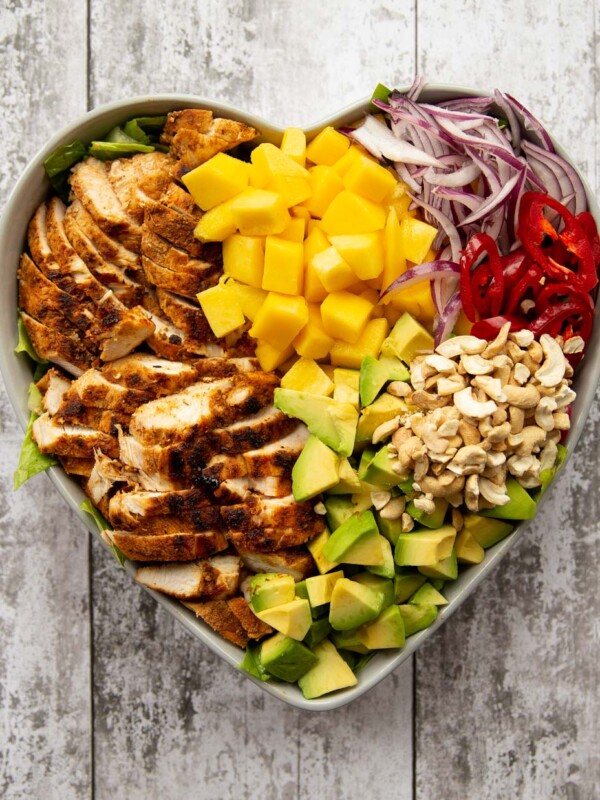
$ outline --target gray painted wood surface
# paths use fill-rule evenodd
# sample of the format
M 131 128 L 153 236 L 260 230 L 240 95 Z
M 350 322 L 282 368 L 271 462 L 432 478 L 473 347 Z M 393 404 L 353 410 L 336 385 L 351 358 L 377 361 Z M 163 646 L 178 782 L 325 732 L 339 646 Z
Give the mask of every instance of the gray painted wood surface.
M 182 630 L 116 567 L 112 557 L 87 537 L 42 475 L 13 495 L 10 486 L 21 438 L 3 392 L 0 410 L 0 794 L 1 798 L 235 800 L 322 797 L 326 800 L 389 796 L 399 799 L 493 800 L 506 798 L 592 800 L 600 796 L 598 666 L 600 466 L 597 405 L 580 446 L 535 525 L 512 553 L 415 658 L 352 706 L 324 715 L 297 712 L 261 692 Z M 369 93 L 377 82 L 407 83 L 417 67 L 433 80 L 509 90 L 533 108 L 568 147 L 596 190 L 600 190 L 598 109 L 600 7 L 597 2 L 491 2 L 424 0 L 416 2 L 220 0 L 122 3 L 117 0 L 6 1 L 0 10 L 0 91 L 2 95 L 0 197 L 2 204 L 26 162 L 54 129 L 91 107 L 127 95 L 166 91 L 197 93 L 258 112 L 280 124 L 308 124 Z

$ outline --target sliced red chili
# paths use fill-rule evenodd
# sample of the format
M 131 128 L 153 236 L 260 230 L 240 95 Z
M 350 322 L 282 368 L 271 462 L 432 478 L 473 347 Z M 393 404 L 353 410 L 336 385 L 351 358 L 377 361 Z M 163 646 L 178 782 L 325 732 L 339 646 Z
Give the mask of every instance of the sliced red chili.
M 536 264 L 530 262 L 527 270 L 517 283 L 512 288 L 505 304 L 505 311 L 509 314 L 515 314 L 519 308 L 521 303 L 525 299 L 535 299 L 542 285 L 544 274 L 541 268 Z
M 596 266 L 597 269 L 600 265 L 600 237 L 595 219 L 590 212 L 585 211 L 579 213 L 576 218 L 583 228 L 591 244 Z
M 559 305 L 549 306 L 528 326 L 537 338 L 545 332 L 555 337 L 562 333 L 568 320 L 571 335 L 580 335 L 586 343 L 592 331 L 593 310 L 587 305 L 578 300 L 570 300 Z
M 536 298 L 536 311 L 539 316 L 550 306 L 557 306 L 569 301 L 579 302 L 593 313 L 594 305 L 593 300 L 589 294 L 578 290 L 565 284 L 560 284 L 550 283 L 542 288 Z
M 488 258 L 487 263 L 491 272 L 492 279 L 487 288 L 486 296 L 489 303 L 489 312 L 493 317 L 500 313 L 504 291 L 504 277 L 500 258 L 495 241 L 488 234 L 478 233 L 471 237 L 462 253 L 460 261 L 461 276 L 460 287 L 461 300 L 465 313 L 470 321 L 474 322 L 477 318 L 472 281 L 472 269 L 482 255 L 487 254 Z
M 507 321 L 511 323 L 511 331 L 515 331 L 530 327 L 526 318 L 515 315 L 505 314 L 477 321 L 471 328 L 471 334 L 479 338 L 490 340 L 494 339 L 498 334 Z

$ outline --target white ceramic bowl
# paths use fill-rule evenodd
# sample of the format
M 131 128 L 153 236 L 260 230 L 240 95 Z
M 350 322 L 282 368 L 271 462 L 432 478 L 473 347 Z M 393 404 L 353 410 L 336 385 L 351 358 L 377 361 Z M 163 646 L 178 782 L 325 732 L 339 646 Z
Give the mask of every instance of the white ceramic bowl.
M 25 245 L 27 225 L 33 213 L 50 188 L 43 167 L 44 159 L 59 146 L 77 138 L 87 141 L 99 138 L 116 125 L 136 116 L 156 115 L 187 107 L 211 108 L 217 114 L 247 123 L 262 132 L 261 139 L 280 143 L 282 131 L 260 118 L 224 104 L 195 96 L 177 95 L 158 95 L 134 98 L 106 105 L 86 114 L 61 130 L 32 159 L 12 192 L 0 221 L 0 252 L 2 256 L 0 280 L 5 288 L 0 297 L 0 367 L 10 399 L 21 425 L 25 429 L 29 418 L 27 391 L 32 375 L 28 359 L 13 354 L 17 336 L 16 320 L 17 294 L 16 274 L 19 257 Z M 448 583 L 445 590 L 449 603 L 441 610 L 435 623 L 427 629 L 410 637 L 402 650 L 381 652 L 360 672 L 357 686 L 314 700 L 305 700 L 297 686 L 283 683 L 264 683 L 247 676 L 265 691 L 296 707 L 311 710 L 329 710 L 345 705 L 368 691 L 411 655 L 454 611 L 482 580 L 525 531 L 528 524 L 521 522 L 510 536 L 489 550 L 483 563 L 463 570 L 456 581 Z M 585 358 L 575 380 L 577 399 L 574 405 L 568 444 L 570 454 L 582 433 L 600 376 L 600 326 L 597 319 Z M 221 638 L 178 602 L 151 590 L 146 590 L 194 635 L 232 666 L 238 666 L 242 659 L 241 651 Z M 97 534 L 88 515 L 78 508 L 85 496 L 77 483 L 66 475 L 59 465 L 48 470 L 49 477 L 68 504 L 79 517 L 85 527 Z M 306 129 L 307 134 L 315 133 L 326 125 L 341 126 L 360 118 L 368 109 L 368 100 L 362 100 Z M 432 102 L 461 96 L 486 94 L 472 89 L 453 86 L 428 85 L 420 98 Z M 600 208 L 584 180 L 590 209 L 600 226 Z M 555 142 L 558 153 L 566 157 L 565 150 Z M 128 573 L 135 570 L 128 563 Z

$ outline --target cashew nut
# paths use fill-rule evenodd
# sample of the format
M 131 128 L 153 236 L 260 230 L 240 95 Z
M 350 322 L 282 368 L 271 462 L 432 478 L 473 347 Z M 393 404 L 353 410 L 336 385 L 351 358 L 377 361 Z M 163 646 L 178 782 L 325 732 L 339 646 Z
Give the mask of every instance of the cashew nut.
M 506 493 L 506 485 L 499 486 L 494 483 L 488 478 L 481 477 L 479 480 L 479 490 L 484 499 L 491 503 L 502 506 L 509 502 L 510 498 Z
M 444 397 L 452 394 L 464 388 L 466 384 L 464 379 L 460 374 L 455 374 L 451 377 L 440 377 L 437 382 L 437 394 Z
M 509 458 L 507 462 L 508 470 L 512 475 L 518 478 L 522 477 L 526 472 L 530 471 L 534 468 L 534 464 L 537 459 L 532 455 L 531 454 L 523 456 L 514 455 Z
M 471 375 L 487 375 L 494 371 L 494 365 L 489 361 L 485 359 L 480 355 L 463 355 L 461 358 L 461 363 L 467 373 Z
M 554 420 L 554 428 L 560 431 L 564 431 L 569 430 L 571 426 L 570 419 L 569 415 L 565 412 L 559 411 L 561 412 L 555 412 L 553 416 Z
M 448 358 L 453 358 L 464 354 L 473 355 L 478 354 L 483 352 L 487 345 L 486 341 L 470 335 L 463 335 L 449 338 L 436 347 L 436 352 Z
M 508 411 L 511 428 L 511 434 L 518 434 L 524 427 L 525 414 L 524 409 L 511 406 Z
M 574 354 L 582 352 L 584 348 L 584 340 L 579 336 L 573 336 L 566 341 L 563 346 L 563 352 L 566 354 Z
M 546 440 L 546 431 L 535 425 L 530 425 L 524 427 L 520 434 L 521 442 L 515 446 L 515 451 L 517 455 L 528 455 L 534 452 L 538 452 Z
M 526 384 L 530 377 L 531 373 L 529 369 L 525 364 L 521 363 L 517 363 L 514 367 L 513 374 L 515 380 L 518 384 L 522 385 Z
M 465 416 L 475 419 L 482 419 L 492 414 L 497 410 L 497 406 L 495 402 L 491 400 L 484 402 L 478 402 L 475 398 L 471 387 L 468 387 L 454 394 L 454 402 L 459 411 Z
M 506 322 L 502 327 L 494 340 L 490 342 L 483 352 L 484 358 L 490 358 L 499 354 L 503 351 L 507 341 L 510 328 L 510 322 Z
M 392 497 L 390 491 L 379 491 L 377 492 L 371 492 L 371 501 L 374 507 L 378 511 L 382 509 L 388 504 Z
M 548 440 L 546 443 L 539 456 L 540 466 L 540 470 L 544 470 L 553 468 L 558 454 L 557 445 L 554 441 Z
M 421 480 L 427 473 L 430 465 L 428 456 L 424 455 L 415 459 L 414 476 L 414 480 L 417 481 Z
M 407 513 L 403 513 L 401 517 L 401 528 L 402 532 L 409 532 L 413 530 L 414 526 L 414 521 L 412 517 Z
M 499 403 L 506 402 L 507 398 L 503 391 L 501 381 L 497 378 L 492 377 L 488 375 L 481 375 L 474 378 L 472 382 L 472 385 L 480 389 L 493 400 Z
M 410 385 L 403 381 L 392 381 L 387 388 L 387 392 L 393 396 L 397 397 L 404 398 L 411 394 L 412 390 Z
M 457 366 L 455 362 L 445 356 L 434 353 L 425 357 L 425 363 L 439 373 L 455 373 Z
M 506 455 L 502 452 L 490 451 L 487 455 L 486 467 L 494 468 L 503 465 L 506 461 Z
M 414 506 L 425 514 L 433 514 L 436 509 L 435 503 L 431 496 L 424 495 L 414 500 Z
M 458 431 L 460 423 L 459 419 L 448 419 L 440 425 L 437 431 L 439 436 L 446 437 L 452 437 L 456 435 Z
M 439 435 L 435 425 L 431 422 L 427 421 L 422 427 L 421 434 L 422 439 L 430 453 L 445 453 L 448 448 L 449 444 L 447 439 Z
M 465 485 L 465 502 L 468 510 L 475 512 L 479 511 L 479 476 L 475 475 L 472 475 L 467 478 Z
M 507 354 L 515 364 L 520 362 L 524 358 L 525 352 L 513 341 L 509 340 L 506 345 Z
M 487 452 L 477 445 L 467 445 L 460 448 L 452 460 L 448 465 L 448 469 L 458 475 L 468 475 L 481 473 L 485 467 L 487 460 Z
M 522 329 L 522 330 L 509 333 L 509 339 L 516 343 L 519 347 L 526 348 L 530 346 L 534 339 L 534 335 L 531 331 L 526 329 Z
M 548 334 L 543 334 L 540 338 L 540 342 L 545 358 L 541 366 L 535 373 L 536 378 L 544 387 L 551 387 L 559 385 L 564 378 L 565 370 L 565 357 L 559 344 L 553 337 Z
M 561 384 L 557 392 L 554 393 L 553 398 L 557 405 L 557 409 L 563 408 L 571 404 L 575 400 L 576 396 L 575 392 L 571 390 L 566 382 Z
M 388 438 L 399 428 L 400 418 L 397 416 L 392 419 L 381 423 L 374 431 L 372 437 L 372 443 L 376 444 Z
M 399 519 L 403 516 L 405 508 L 405 497 L 397 497 L 390 500 L 379 512 L 381 518 L 388 520 L 394 520 Z
M 529 346 L 527 350 L 528 355 L 535 363 L 539 364 L 542 362 L 544 355 L 543 350 L 539 342 L 533 340 Z
M 487 434 L 486 439 L 493 444 L 497 444 L 505 441 L 511 433 L 511 423 L 507 421 L 497 426 L 492 427 Z
M 447 497 L 463 489 L 465 480 L 464 476 L 456 476 L 451 473 L 446 472 L 438 477 L 426 476 L 421 480 L 419 485 L 422 492 L 431 494 L 434 497 Z
M 555 422 L 553 416 L 553 412 L 557 410 L 557 403 L 553 398 L 547 396 L 542 397 L 535 411 L 535 422 L 540 428 L 547 432 L 553 430 L 555 426 Z
M 453 508 L 451 518 L 452 525 L 458 533 L 462 530 L 464 523 L 464 518 L 461 512 L 457 508 Z
M 411 402 L 415 406 L 428 410 L 432 410 L 436 408 L 441 408 L 449 402 L 449 398 L 444 396 L 436 395 L 422 389 L 413 392 Z
M 511 406 L 515 406 L 519 408 L 528 409 L 536 407 L 540 400 L 540 393 L 532 383 L 522 387 L 508 385 L 503 388 L 508 402 Z

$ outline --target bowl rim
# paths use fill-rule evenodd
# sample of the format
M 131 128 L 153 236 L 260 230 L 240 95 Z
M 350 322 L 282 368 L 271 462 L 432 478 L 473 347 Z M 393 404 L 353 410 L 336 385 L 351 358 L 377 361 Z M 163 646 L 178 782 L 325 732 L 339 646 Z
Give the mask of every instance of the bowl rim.
M 129 97 L 103 104 L 66 124 L 43 144 L 29 161 L 10 194 L 0 217 L 0 247 L 5 253 L 5 241 L 17 235 L 12 230 L 12 221 L 31 186 L 39 176 L 44 159 L 59 146 L 76 138 L 89 138 L 82 132 L 111 127 L 128 112 L 130 116 L 138 110 L 160 107 L 171 110 L 188 107 L 204 107 L 255 127 L 261 131 L 261 138 L 279 143 L 284 129 L 253 113 L 246 112 L 235 106 L 198 95 L 163 93 Z M 487 551 L 482 564 L 464 570 L 459 577 L 460 585 L 447 586 L 448 605 L 441 609 L 437 619 L 430 627 L 410 637 L 402 650 L 380 652 L 361 672 L 357 685 L 313 700 L 306 700 L 296 685 L 260 681 L 244 672 L 244 676 L 273 696 L 297 708 L 310 711 L 334 710 L 355 700 L 366 693 L 410 657 L 452 614 L 523 535 L 531 521 L 519 522 L 508 537 Z M 600 378 L 600 299 L 595 308 L 594 327 L 581 368 L 577 373 L 577 395 L 568 443 L 567 462 L 583 432 Z M 225 641 L 176 600 L 142 586 L 149 594 L 195 636 L 231 666 L 239 669 L 242 651 Z M 0 367 L 9 399 L 21 426 L 25 431 L 28 421 L 23 380 L 23 359 L 14 353 L 14 341 L 0 341 Z M 85 497 L 80 487 L 58 465 L 47 470 L 48 477 L 88 531 L 94 534 L 109 548 L 91 522 L 91 518 L 78 507 Z M 369 111 L 370 96 L 356 101 L 304 128 L 309 137 L 327 125 L 342 126 Z M 459 85 L 427 83 L 422 92 L 429 103 L 454 97 L 482 96 L 490 93 Z M 558 153 L 569 160 L 583 181 L 589 208 L 600 228 L 600 210 L 594 194 L 585 177 L 557 139 L 550 135 Z M 537 506 L 542 508 L 553 489 L 543 495 Z M 128 561 L 125 569 L 132 577 L 136 567 Z M 401 87 L 399 91 L 407 91 L 408 87 Z M 21 231 L 23 243 L 26 231 Z

